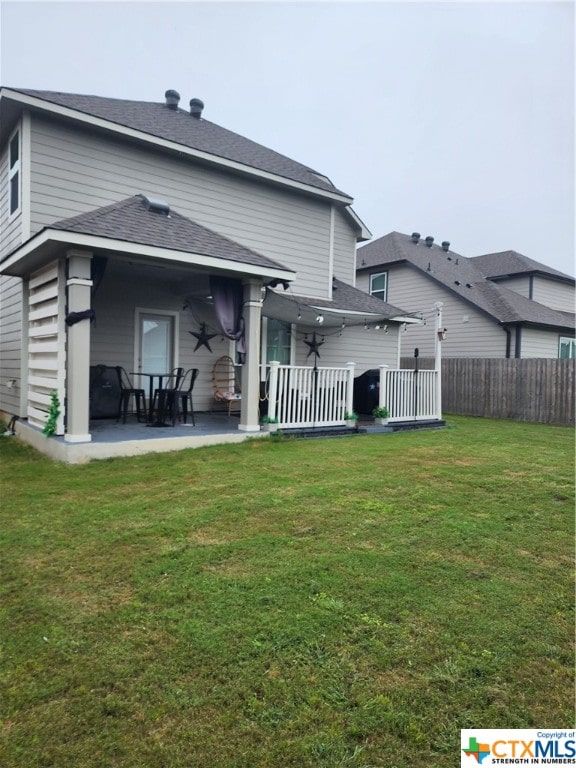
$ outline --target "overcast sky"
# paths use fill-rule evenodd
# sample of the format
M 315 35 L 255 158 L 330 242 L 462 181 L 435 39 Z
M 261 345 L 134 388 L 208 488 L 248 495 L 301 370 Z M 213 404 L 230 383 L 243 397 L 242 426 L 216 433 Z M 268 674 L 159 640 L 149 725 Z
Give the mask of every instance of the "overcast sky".
M 572 2 L 324 2 L 47 2 L 1 2 L 1 85 L 162 102 L 167 88 L 179 90 L 185 108 L 193 96 L 205 101 L 204 117 L 314 168 L 355 198 L 354 209 L 376 238 L 394 230 L 450 241 L 454 250 L 467 256 L 512 249 L 573 275 L 575 234 L 574 166 L 574 6 Z

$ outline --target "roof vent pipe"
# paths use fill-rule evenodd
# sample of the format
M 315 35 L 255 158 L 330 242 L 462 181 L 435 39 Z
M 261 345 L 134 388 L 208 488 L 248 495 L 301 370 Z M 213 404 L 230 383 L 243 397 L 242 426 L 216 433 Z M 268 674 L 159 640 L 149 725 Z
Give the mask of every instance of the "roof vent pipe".
M 441 245 L 442 245 L 442 249 L 446 252 L 448 252 L 450 247 L 450 242 L 448 241 L 443 241 Z
M 411 238 L 412 242 L 417 243 L 419 242 L 420 238 L 420 233 L 416 232 L 413 232 L 411 236 Z
M 190 99 L 190 114 L 197 119 L 200 119 L 204 108 L 204 104 L 203 101 L 197 98 Z
M 425 239 L 425 244 L 426 242 L 427 247 L 431 248 L 433 244 L 434 240 L 435 239 L 431 236 L 427 236 Z
M 177 110 L 180 98 L 180 94 L 174 90 L 167 90 L 165 93 L 166 105 L 169 109 L 173 110 Z

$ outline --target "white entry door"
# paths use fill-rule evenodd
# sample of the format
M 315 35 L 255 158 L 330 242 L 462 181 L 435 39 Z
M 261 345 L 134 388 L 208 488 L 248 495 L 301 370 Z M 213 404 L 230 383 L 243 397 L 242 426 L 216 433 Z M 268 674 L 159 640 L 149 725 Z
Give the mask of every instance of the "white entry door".
M 174 366 L 176 354 L 176 331 L 177 315 L 173 313 L 158 313 L 139 310 L 137 314 L 137 370 L 148 373 L 166 373 L 171 371 Z

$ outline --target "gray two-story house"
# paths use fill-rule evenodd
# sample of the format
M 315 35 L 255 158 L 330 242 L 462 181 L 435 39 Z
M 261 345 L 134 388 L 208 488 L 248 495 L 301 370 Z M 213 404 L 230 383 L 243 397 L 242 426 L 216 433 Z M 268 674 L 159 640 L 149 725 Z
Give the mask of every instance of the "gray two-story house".
M 324 366 L 342 366 L 354 361 L 356 375 L 380 365 L 398 366 L 401 309 L 355 289 L 355 248 L 371 235 L 352 207 L 353 199 L 318 172 L 207 120 L 201 100 L 195 99 L 183 110 L 178 92 L 168 90 L 163 101 L 146 102 L 4 87 L 0 94 L 0 362 L 0 412 L 33 432 L 45 426 L 55 392 L 60 406 L 55 434 L 69 444 L 91 442 L 90 372 L 96 365 L 121 366 L 143 387 L 145 371 L 197 368 L 199 372 L 194 392 L 196 410 L 210 410 L 214 404 L 212 373 L 215 359 L 226 354 L 239 361 L 242 389 L 239 430 L 248 434 L 260 430 L 259 406 L 269 362 L 276 360 L 285 365 L 311 364 L 310 354 Z M 233 295 L 242 317 L 228 329 L 217 306 L 216 294 Z M 385 325 L 386 333 L 365 332 Z
M 418 233 L 407 234 L 393 232 L 357 248 L 357 286 L 373 296 L 400 306 L 422 319 L 421 325 L 408 325 L 402 335 L 402 356 L 411 356 L 416 348 L 421 356 L 434 356 L 434 346 L 430 328 L 436 313 L 435 304 L 442 303 L 442 320 L 446 331 L 442 346 L 443 357 L 500 358 L 551 358 L 576 357 L 574 312 L 575 308 L 575 278 L 513 251 L 509 251 L 468 258 L 452 249 L 449 241 L 435 243 L 433 236 L 423 237 Z

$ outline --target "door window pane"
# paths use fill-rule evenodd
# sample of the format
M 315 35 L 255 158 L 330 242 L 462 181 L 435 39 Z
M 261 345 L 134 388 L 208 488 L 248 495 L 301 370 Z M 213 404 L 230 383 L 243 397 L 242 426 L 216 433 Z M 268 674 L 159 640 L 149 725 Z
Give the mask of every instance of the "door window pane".
M 274 319 L 268 319 L 267 328 L 267 363 L 273 361 L 277 361 L 284 365 L 290 365 L 291 361 L 291 327 L 289 323 Z
M 143 315 L 141 323 L 141 359 L 142 371 L 152 373 L 165 373 L 170 371 L 172 367 L 173 333 L 173 318 L 159 315 Z

